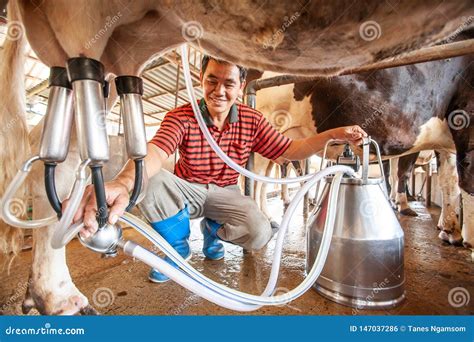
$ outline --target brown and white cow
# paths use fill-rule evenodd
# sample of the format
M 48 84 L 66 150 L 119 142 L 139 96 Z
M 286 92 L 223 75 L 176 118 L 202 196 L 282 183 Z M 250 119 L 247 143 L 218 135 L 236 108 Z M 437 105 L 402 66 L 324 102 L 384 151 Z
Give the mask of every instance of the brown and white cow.
M 287 132 L 291 126 L 301 135 L 305 136 L 301 127 L 312 134 L 340 126 L 359 124 L 379 143 L 383 156 L 408 156 L 421 150 L 434 149 L 439 150 L 440 160 L 439 178 L 443 197 L 443 209 L 438 225 L 441 230 L 440 238 L 454 244 L 460 244 L 464 238 L 464 245 L 469 248 L 474 245 L 473 205 L 474 178 L 472 160 L 474 153 L 473 147 L 474 133 L 472 124 L 474 100 L 474 58 L 473 55 L 383 70 L 362 74 L 339 77 L 264 89 L 257 93 L 257 108 L 264 112 L 270 121 L 282 123 Z M 461 229 L 459 221 L 459 198 L 461 190 L 464 211 L 461 238 Z M 339 152 L 332 152 L 333 156 Z
M 0 101 L 1 119 L 7 129 L 0 134 L 0 161 L 2 165 L 0 180 L 0 193 L 29 154 L 29 150 L 24 112 L 22 73 L 24 39 L 26 35 L 33 50 L 46 66 L 65 66 L 67 58 L 83 56 L 100 60 L 108 73 L 116 75 L 138 75 L 152 58 L 183 43 L 190 42 L 211 54 L 245 66 L 295 74 L 334 75 L 353 70 L 369 70 L 402 61 L 404 57 L 414 60 L 440 58 L 430 50 L 416 54 L 404 55 L 437 44 L 449 43 L 462 27 L 474 8 L 471 0 L 437 0 L 430 4 L 423 0 L 402 0 L 395 4 L 373 0 L 355 2 L 347 0 L 331 3 L 321 0 L 308 2 L 226 1 L 120 1 L 89 1 L 45 0 L 41 1 L 11 0 L 8 8 L 9 24 L 7 37 L 0 61 Z M 46 313 L 64 312 L 71 313 L 87 306 L 86 300 L 77 301 L 79 291 L 70 285 L 62 291 L 50 287 L 46 293 L 36 292 L 35 304 L 42 303 Z M 2 227 L 0 237 L 2 251 L 18 253 L 17 231 Z M 49 286 L 44 279 L 52 278 L 69 284 L 70 280 L 67 269 L 58 272 L 50 267 L 40 280 L 43 288 Z M 449 55 L 465 54 L 474 50 L 474 46 L 463 44 L 441 50 Z M 75 308 L 67 305 L 63 308 L 61 303 L 71 303 Z M 53 298 L 60 294 L 60 303 Z M 42 248 L 49 248 L 45 242 Z

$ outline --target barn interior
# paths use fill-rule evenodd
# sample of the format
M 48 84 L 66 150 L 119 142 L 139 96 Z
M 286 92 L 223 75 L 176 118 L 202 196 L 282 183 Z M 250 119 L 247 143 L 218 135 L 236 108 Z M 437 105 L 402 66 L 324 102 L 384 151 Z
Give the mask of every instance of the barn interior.
M 452 300 L 452 292 L 461 290 L 462 294 L 474 294 L 473 256 L 469 249 L 451 245 L 439 239 L 437 226 L 442 198 L 439 188 L 439 178 L 435 159 L 415 168 L 409 182 L 408 191 L 411 195 L 410 208 L 417 213 L 416 217 L 395 214 L 404 232 L 404 283 L 405 297 L 393 307 L 381 308 L 358 307 L 342 305 L 325 297 L 313 288 L 297 299 L 282 305 L 264 307 L 250 314 L 261 315 L 474 315 L 474 299 L 459 305 Z M 150 267 L 121 253 L 114 258 L 106 258 L 86 248 L 76 238 L 67 246 L 67 261 L 73 281 L 98 312 L 105 315 L 238 315 L 242 313 L 220 307 L 183 288 L 172 281 L 162 284 L 150 283 L 146 277 Z M 263 249 L 256 252 L 248 252 L 237 246 L 227 243 L 225 259 L 215 261 L 207 260 L 202 253 L 202 235 L 199 230 L 199 220 L 193 220 L 190 239 L 193 256 L 189 263 L 200 272 L 214 280 L 232 288 L 258 295 L 264 291 L 269 276 L 275 249 L 275 238 Z M 147 140 L 154 135 L 166 113 L 176 107 L 189 102 L 179 50 L 174 50 L 155 60 L 146 67 L 142 76 L 144 84 L 143 107 Z M 275 294 L 285 294 L 302 282 L 306 275 L 306 245 L 307 225 L 311 217 L 312 205 L 308 216 L 306 204 L 300 204 L 285 239 L 279 279 Z M 20 315 L 25 294 L 27 288 L 32 256 L 32 233 L 27 231 L 22 252 L 12 263 L 8 273 L 6 267 L 0 274 L 0 313 L 7 315 Z M 49 94 L 48 84 L 49 68 L 42 64 L 29 48 L 25 72 L 28 128 L 32 129 L 44 118 Z M 268 209 L 274 221 L 281 222 L 284 210 L 280 186 L 273 186 L 268 190 Z M 107 116 L 107 133 L 111 136 L 123 137 L 124 125 L 118 102 Z M 202 52 L 189 47 L 188 52 L 194 90 L 198 97 L 203 95 L 199 85 L 199 72 Z M 134 230 L 124 227 L 124 236 L 152 250 L 152 244 Z M 0 46 L 5 41 L 6 25 L 0 25 Z M 376 283 L 371 290 L 375 296 L 382 288 Z M 298 186 L 292 186 L 289 193 L 294 195 Z M 171 166 L 178 156 L 174 156 L 169 160 Z M 37 311 L 33 309 L 26 314 L 37 315 Z M 320 159 L 315 159 L 314 164 L 318 164 Z M 358 273 L 357 266 L 352 272 Z

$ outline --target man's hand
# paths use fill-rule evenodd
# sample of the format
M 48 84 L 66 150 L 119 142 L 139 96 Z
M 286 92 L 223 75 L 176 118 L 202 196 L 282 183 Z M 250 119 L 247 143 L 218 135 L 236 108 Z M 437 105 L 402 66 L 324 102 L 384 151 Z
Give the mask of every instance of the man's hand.
M 301 160 L 306 159 L 319 152 L 322 150 L 329 139 L 341 140 L 354 145 L 359 145 L 363 143 L 363 138 L 368 136 L 364 130 L 355 124 L 354 126 L 348 126 L 335 128 L 306 138 L 293 140 L 287 150 L 275 161 L 280 164 L 286 160 L 290 161 L 295 160 Z
M 366 132 L 358 125 L 352 126 L 346 126 L 333 129 L 332 136 L 333 134 L 334 139 L 347 141 L 349 143 L 353 145 L 361 145 L 363 142 L 363 138 L 368 136 Z
M 134 185 L 135 175 L 135 168 L 133 160 L 128 160 L 124 167 L 114 180 L 105 183 L 106 202 L 109 207 L 108 212 L 108 222 L 112 224 L 116 223 L 118 219 L 124 212 L 129 203 L 129 193 Z M 96 219 L 97 207 L 96 198 L 93 185 L 89 185 L 86 189 L 78 209 L 73 219 L 73 224 L 83 219 L 84 227 L 80 233 L 82 237 L 87 238 L 96 232 L 98 228 L 98 224 Z M 160 171 L 162 165 L 168 156 L 165 152 L 152 143 L 148 143 L 147 155 L 144 159 L 145 163 L 144 168 L 144 181 L 152 177 Z M 65 200 L 62 206 L 63 212 L 67 207 L 69 200 Z
M 87 238 L 96 232 L 98 228 L 98 224 L 96 219 L 97 205 L 96 198 L 93 185 L 89 185 L 86 189 L 78 209 L 75 214 L 73 219 L 73 223 L 80 221 L 83 217 L 84 227 L 80 233 L 83 238 Z M 121 182 L 115 180 L 110 182 L 105 183 L 106 200 L 109 207 L 108 211 L 109 215 L 108 222 L 114 224 L 124 212 L 129 202 L 129 195 L 127 187 Z M 64 212 L 69 203 L 69 200 L 65 200 L 62 206 Z

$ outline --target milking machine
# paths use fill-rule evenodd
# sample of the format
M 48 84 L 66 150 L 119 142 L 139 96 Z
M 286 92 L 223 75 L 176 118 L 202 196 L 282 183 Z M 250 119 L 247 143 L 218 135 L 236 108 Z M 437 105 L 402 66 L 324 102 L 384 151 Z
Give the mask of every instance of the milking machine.
M 50 92 L 39 154 L 27 160 L 7 188 L 1 202 L 3 219 L 10 225 L 22 228 L 38 228 L 53 224 L 57 224 L 51 241 L 53 248 L 61 248 L 71 240 L 83 227 L 82 223 L 71 225 L 75 213 L 83 196 L 88 182 L 87 167 L 91 169 L 92 181 L 98 205 L 97 216 L 99 232 L 107 225 L 108 211 L 105 194 L 102 168 L 109 158 L 108 138 L 106 130 L 106 112 L 104 94 L 104 68 L 100 62 L 89 58 L 80 57 L 68 60 L 67 69 L 53 66 L 50 73 Z M 144 168 L 143 158 L 146 154 L 146 140 L 141 99 L 143 92 L 142 80 L 134 76 L 123 76 L 116 79 L 117 90 L 121 101 L 128 155 L 135 163 L 135 181 L 127 211 L 134 206 L 142 189 Z M 11 211 L 11 205 L 15 194 L 22 185 L 32 168 L 32 164 L 40 159 L 45 165 L 45 186 L 48 199 L 56 213 L 56 216 L 29 221 L 17 218 Z M 56 191 L 55 180 L 55 166 L 66 159 L 69 146 L 73 117 L 76 121 L 76 129 L 81 162 L 76 172 L 76 179 L 69 197 L 69 205 L 64 211 Z
M 325 169 L 317 173 L 294 178 L 278 179 L 256 175 L 240 166 L 227 156 L 214 141 L 202 117 L 194 93 L 191 79 L 186 47 L 182 46 L 181 53 L 186 85 L 192 107 L 205 138 L 217 154 L 232 168 L 250 178 L 271 183 L 286 184 L 305 181 L 286 211 L 277 236 L 271 273 L 266 287 L 261 295 L 253 295 L 229 288 L 206 277 L 191 266 L 149 225 L 127 212 L 118 221 L 133 227 L 167 255 L 178 267 L 172 266 L 154 253 L 135 243 L 124 239 L 120 224 L 107 224 L 107 212 L 101 170 L 102 165 L 108 160 L 107 137 L 105 127 L 105 113 L 101 104 L 101 95 L 100 83 L 103 70 L 99 62 L 88 59 L 73 59 L 68 62 L 69 77 L 75 94 L 75 106 L 82 163 L 78 169 L 69 204 L 56 227 L 52 243 L 54 248 L 64 247 L 79 231 L 83 226 L 82 222 L 71 225 L 72 217 L 77 210 L 86 185 L 86 167 L 90 165 L 97 201 L 99 229 L 93 236 L 86 238 L 78 236 L 81 243 L 90 249 L 108 256 L 116 255 L 120 247 L 126 254 L 142 261 L 191 291 L 210 301 L 227 308 L 240 311 L 253 311 L 264 305 L 281 305 L 289 302 L 300 296 L 315 284 L 323 270 L 328 270 L 325 266 L 328 255 L 335 270 L 331 267 L 325 274 L 329 280 L 335 279 L 344 284 L 343 279 L 329 277 L 338 271 L 337 256 L 330 247 L 333 236 L 334 226 L 339 231 L 340 221 L 347 216 L 341 209 L 348 210 L 346 203 L 348 190 L 344 190 L 341 203 L 340 187 L 358 184 L 365 192 L 365 186 L 372 185 L 364 173 L 362 178 L 356 178 L 356 170 L 353 165 L 348 166 L 347 160 L 351 158 L 350 151 L 346 151 L 345 162 Z M 303 282 L 287 293 L 273 296 L 277 282 L 284 239 L 291 218 L 306 192 L 323 179 L 327 181 L 322 195 L 321 206 L 313 216 L 310 232 L 308 246 L 311 246 L 307 259 L 307 275 Z M 142 88 L 140 79 L 129 76 L 123 76 L 116 81 L 124 116 L 127 151 L 131 159 L 135 160 L 136 174 L 135 185 L 129 207 L 133 206 L 140 191 L 141 185 L 142 160 L 146 153 L 146 144 L 141 103 Z M 14 192 L 11 188 L 2 201 L 4 216 Z M 352 215 L 349 221 L 358 221 L 355 210 L 347 214 Z M 371 139 L 365 139 L 364 147 L 371 143 Z M 338 250 L 342 250 L 341 242 L 337 241 Z M 370 251 L 371 245 L 367 244 L 365 250 Z M 319 236 L 313 230 L 317 225 Z M 23 171 L 21 182 L 26 177 Z M 103 125 L 96 125 L 98 119 Z M 351 248 L 359 246 L 353 243 Z M 325 283 L 325 289 L 331 288 Z M 355 282 L 355 287 L 361 285 Z
M 49 82 L 49 93 L 47 109 L 42 133 L 39 154 L 27 160 L 23 165 L 5 191 L 1 204 L 2 208 L 2 215 L 5 222 L 13 226 L 24 228 L 40 228 L 55 223 L 61 216 L 61 203 L 56 192 L 55 181 L 55 169 L 58 163 L 62 162 L 66 159 L 69 146 L 73 116 L 73 101 L 72 86 L 68 79 L 66 69 L 61 67 L 52 67 L 50 71 Z M 45 168 L 45 187 L 47 196 L 50 203 L 56 213 L 56 216 L 28 221 L 16 217 L 11 211 L 11 204 L 16 192 L 21 186 L 31 170 L 34 162 L 43 161 Z
M 77 173 L 75 183 L 70 198 L 70 202 L 56 228 L 51 241 L 53 248 L 61 248 L 71 240 L 83 228 L 83 222 L 79 222 L 71 226 L 72 220 L 83 196 L 86 185 L 84 171 L 86 165 L 90 167 L 97 203 L 97 213 L 96 218 L 98 223 L 97 240 L 109 235 L 114 231 L 108 221 L 108 213 L 102 168 L 109 158 L 108 138 L 106 128 L 106 114 L 104 96 L 102 89 L 104 81 L 104 72 L 103 65 L 98 61 L 88 58 L 80 57 L 69 59 L 68 64 L 68 73 L 73 89 L 75 97 L 75 111 L 79 150 L 82 162 Z M 142 80 L 135 76 L 122 76 L 116 78 L 117 91 L 120 98 L 123 118 L 127 152 L 128 156 L 135 164 L 135 178 L 133 190 L 126 210 L 129 211 L 135 204 L 142 189 L 144 168 L 143 159 L 146 155 L 147 147 L 141 99 L 143 92 Z M 89 243 L 93 250 L 95 245 L 93 239 L 80 239 L 84 244 Z M 115 251 L 110 249 L 110 253 L 103 253 L 107 256 L 115 256 Z
M 136 203 L 142 190 L 143 183 L 144 165 L 143 159 L 146 155 L 147 151 L 147 145 L 141 98 L 143 94 L 143 83 L 140 77 L 133 76 L 120 76 L 115 79 L 117 91 L 120 98 L 121 108 L 121 112 L 123 119 L 127 154 L 129 158 L 134 161 L 135 167 L 135 182 L 126 211 L 130 211 Z M 99 226 L 98 230 L 94 236 L 87 238 L 83 238 L 79 234 L 79 241 L 88 248 L 102 254 L 107 257 L 117 256 L 116 245 L 123 235 L 119 225 L 111 224 L 106 222 Z M 69 228 L 67 224 L 60 227 L 54 234 L 53 239 L 58 242 L 58 247 L 63 246 L 82 228 L 83 224 L 79 223 L 73 229 Z

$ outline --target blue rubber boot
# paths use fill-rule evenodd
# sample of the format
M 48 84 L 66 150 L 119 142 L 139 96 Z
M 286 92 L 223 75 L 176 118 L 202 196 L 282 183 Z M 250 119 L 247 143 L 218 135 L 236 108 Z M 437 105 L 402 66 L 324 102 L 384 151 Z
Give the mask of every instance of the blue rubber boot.
M 188 239 L 190 235 L 190 215 L 187 206 L 175 215 L 164 220 L 151 223 L 152 228 L 156 231 L 180 254 L 184 259 L 189 260 L 191 256 L 191 251 L 189 245 Z M 169 280 L 167 276 L 152 268 L 149 274 L 149 281 L 157 283 L 165 282 Z M 164 260 L 175 267 L 178 266 L 166 256 Z
M 205 256 L 209 259 L 214 260 L 218 260 L 223 258 L 225 253 L 225 249 L 223 244 L 219 241 L 219 237 L 217 235 L 217 231 L 222 225 L 208 218 L 204 218 L 201 222 L 201 231 L 203 234 L 204 241 L 203 242 L 203 252 Z

